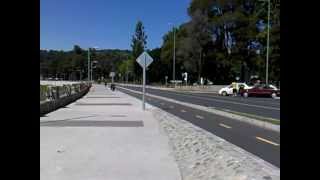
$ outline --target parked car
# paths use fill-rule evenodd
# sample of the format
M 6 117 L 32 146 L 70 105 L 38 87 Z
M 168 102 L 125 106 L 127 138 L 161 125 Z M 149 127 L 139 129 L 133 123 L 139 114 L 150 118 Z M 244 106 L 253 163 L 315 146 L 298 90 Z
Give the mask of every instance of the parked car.
M 220 89 L 218 93 L 223 96 L 231 95 L 233 94 L 233 90 L 232 85 L 231 83 L 230 85 L 221 89 Z M 236 83 L 238 92 L 240 88 L 240 86 L 243 86 L 244 88 L 244 90 L 252 88 L 252 87 L 249 86 L 245 83 Z
M 261 85 L 257 85 L 250 89 L 247 89 L 239 93 L 244 97 L 270 97 L 274 98 L 276 97 L 280 97 L 280 90 L 275 87 L 276 86 L 271 85 L 259 84 Z

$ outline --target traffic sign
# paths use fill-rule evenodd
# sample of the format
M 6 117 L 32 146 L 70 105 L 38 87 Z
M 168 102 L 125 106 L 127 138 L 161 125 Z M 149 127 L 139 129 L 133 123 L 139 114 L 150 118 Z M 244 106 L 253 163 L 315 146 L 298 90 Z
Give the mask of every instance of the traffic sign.
M 115 76 L 115 72 L 110 72 L 109 77 L 114 77 Z
M 115 72 L 110 72 L 109 76 L 112 78 L 112 83 L 114 83 Z
M 152 57 L 146 52 L 143 52 L 136 60 L 139 64 L 141 67 L 148 67 L 153 61 Z
M 142 106 L 143 106 L 143 110 L 145 110 L 145 92 L 146 76 L 146 71 L 147 67 L 151 64 L 153 60 L 151 56 L 148 53 L 144 52 L 136 59 L 136 60 L 143 69 L 143 93 L 142 97 L 143 101 Z

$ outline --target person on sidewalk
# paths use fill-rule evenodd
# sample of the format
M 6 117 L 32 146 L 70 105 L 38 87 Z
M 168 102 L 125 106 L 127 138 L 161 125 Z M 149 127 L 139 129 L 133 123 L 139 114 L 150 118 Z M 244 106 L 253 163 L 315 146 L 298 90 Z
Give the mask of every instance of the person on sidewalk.
M 241 97 L 243 95 L 244 91 L 244 85 L 242 83 L 239 87 L 238 95 L 239 94 Z
M 235 82 L 232 83 L 233 92 L 233 96 L 236 96 L 237 94 L 237 83 Z
M 107 81 L 106 80 L 104 81 L 105 87 L 107 87 Z

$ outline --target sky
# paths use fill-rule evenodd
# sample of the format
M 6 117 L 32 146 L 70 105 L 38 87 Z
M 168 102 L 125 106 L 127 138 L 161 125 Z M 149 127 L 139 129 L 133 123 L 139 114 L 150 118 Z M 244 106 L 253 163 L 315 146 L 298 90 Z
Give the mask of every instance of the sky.
M 148 37 L 147 42 L 147 48 L 152 49 L 161 46 L 163 35 L 171 29 L 173 24 L 177 26 L 189 20 L 190 19 L 187 13 L 187 9 L 191 0 L 40 0 L 40 49 L 71 50 L 76 44 L 85 49 L 89 47 L 98 47 L 102 49 L 131 49 L 130 45 L 137 21 L 142 20 L 146 33 Z

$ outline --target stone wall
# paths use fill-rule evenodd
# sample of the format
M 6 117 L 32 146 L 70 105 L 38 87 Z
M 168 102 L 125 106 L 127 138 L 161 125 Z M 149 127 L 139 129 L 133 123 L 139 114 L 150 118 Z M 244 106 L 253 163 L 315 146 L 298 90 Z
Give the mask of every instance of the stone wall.
M 69 96 L 65 96 L 58 99 L 56 99 L 49 101 L 40 101 L 40 116 L 42 116 L 53 111 L 65 106 L 73 102 L 82 97 L 89 92 L 91 86 L 89 86 L 83 89 L 79 92 L 74 94 L 72 94 Z

